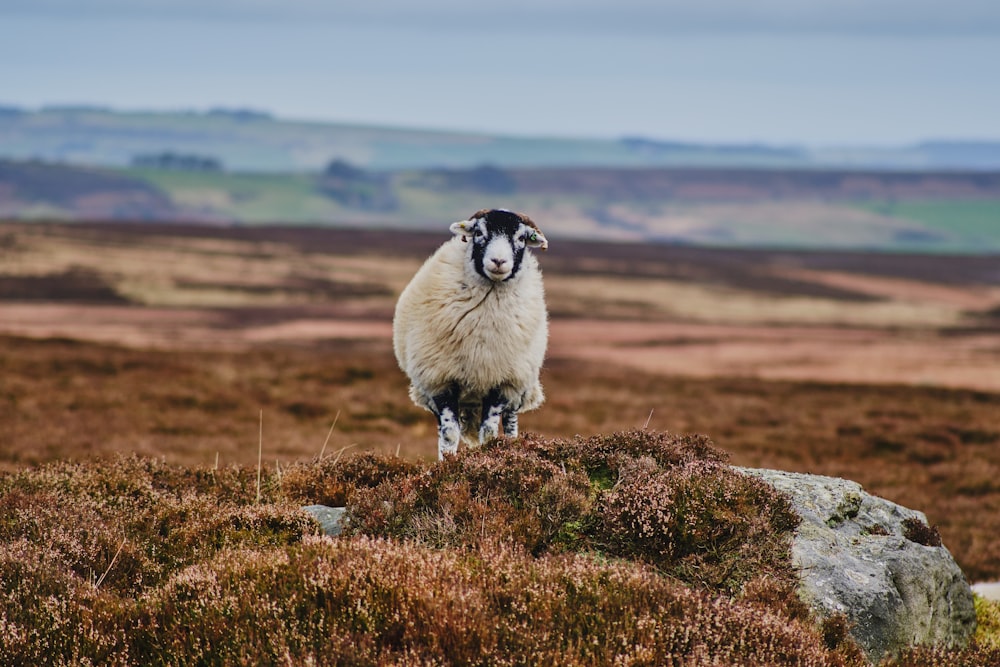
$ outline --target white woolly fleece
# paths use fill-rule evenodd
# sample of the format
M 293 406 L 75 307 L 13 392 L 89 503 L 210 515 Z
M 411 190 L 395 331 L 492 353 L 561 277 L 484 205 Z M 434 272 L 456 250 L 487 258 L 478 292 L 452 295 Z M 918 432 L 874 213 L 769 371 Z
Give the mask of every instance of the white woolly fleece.
M 397 303 L 393 325 L 395 354 L 401 368 L 411 380 L 410 396 L 417 405 L 431 410 L 433 397 L 457 382 L 462 388 L 461 403 L 478 405 L 492 388 L 500 386 L 512 412 L 519 412 L 537 408 L 545 398 L 538 378 L 547 346 L 548 321 L 540 268 L 530 251 L 525 252 L 520 269 L 514 277 L 504 282 L 488 281 L 474 271 L 470 244 L 456 237 L 445 243 L 427 260 L 404 290 Z

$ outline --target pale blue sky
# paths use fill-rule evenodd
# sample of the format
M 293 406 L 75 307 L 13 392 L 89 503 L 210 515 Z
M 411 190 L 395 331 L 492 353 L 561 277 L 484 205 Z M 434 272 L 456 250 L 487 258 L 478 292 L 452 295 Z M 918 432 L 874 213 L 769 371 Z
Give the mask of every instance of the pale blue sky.
M 4 0 L 0 5 L 0 103 L 32 107 L 48 104 L 91 103 L 127 109 L 205 109 L 217 106 L 258 108 L 284 117 L 533 135 L 616 137 L 630 134 L 680 141 L 798 143 L 817 145 L 901 144 L 927 139 L 1000 139 L 1000 1 L 857 0 L 680 1 L 513 0 L 475 3 L 441 0 L 346 3 L 311 0 Z

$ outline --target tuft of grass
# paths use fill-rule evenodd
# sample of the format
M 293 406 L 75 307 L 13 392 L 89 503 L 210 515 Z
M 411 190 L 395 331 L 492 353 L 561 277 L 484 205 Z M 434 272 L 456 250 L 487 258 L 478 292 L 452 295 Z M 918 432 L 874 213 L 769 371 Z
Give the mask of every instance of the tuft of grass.
M 976 594 L 974 601 L 977 619 L 977 626 L 975 640 L 978 645 L 1000 651 L 1000 601 L 992 601 Z

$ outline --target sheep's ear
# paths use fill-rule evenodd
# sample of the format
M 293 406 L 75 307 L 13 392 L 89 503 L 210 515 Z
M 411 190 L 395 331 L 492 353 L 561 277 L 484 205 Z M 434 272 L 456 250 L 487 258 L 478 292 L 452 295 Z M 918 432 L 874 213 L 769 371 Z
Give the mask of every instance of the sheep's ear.
M 471 229 L 474 223 L 470 220 L 463 221 L 455 222 L 450 225 L 450 229 L 453 234 L 457 236 L 461 236 L 463 241 L 467 241 L 467 235 L 471 233 Z
M 528 247 L 537 248 L 543 250 L 547 250 L 548 246 L 547 240 L 540 230 L 534 229 L 530 229 L 527 234 L 526 240 L 526 244 Z

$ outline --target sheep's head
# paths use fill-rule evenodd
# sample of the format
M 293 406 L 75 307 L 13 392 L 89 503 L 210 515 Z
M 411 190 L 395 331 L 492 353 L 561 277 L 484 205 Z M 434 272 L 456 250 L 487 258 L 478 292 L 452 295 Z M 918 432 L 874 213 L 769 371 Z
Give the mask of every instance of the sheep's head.
M 469 220 L 453 223 L 450 228 L 454 234 L 462 237 L 463 241 L 472 240 L 470 255 L 476 272 L 487 280 L 501 282 L 513 278 L 520 269 L 526 247 L 547 250 L 548 242 L 532 220 L 526 216 L 503 209 L 483 210 L 473 215 Z

